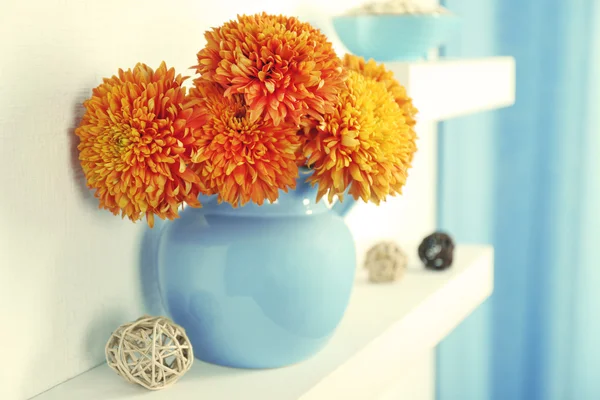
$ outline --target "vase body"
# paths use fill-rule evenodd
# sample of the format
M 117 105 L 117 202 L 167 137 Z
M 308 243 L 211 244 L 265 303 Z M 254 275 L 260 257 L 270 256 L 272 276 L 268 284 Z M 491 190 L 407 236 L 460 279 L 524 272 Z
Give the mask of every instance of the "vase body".
M 158 245 L 158 271 L 160 291 L 164 305 L 173 320 L 184 327 L 192 343 L 196 357 L 210 363 L 239 368 L 272 368 L 299 362 L 318 352 L 328 341 L 341 319 L 348 303 L 355 275 L 355 251 L 353 239 L 342 217 L 321 203 L 315 203 L 315 193 L 299 179 L 297 191 L 282 194 L 276 203 L 259 206 L 252 204 L 236 209 L 227 204 L 217 204 L 215 199 L 203 199 L 203 209 L 186 208 L 179 219 L 167 223 L 163 226 Z

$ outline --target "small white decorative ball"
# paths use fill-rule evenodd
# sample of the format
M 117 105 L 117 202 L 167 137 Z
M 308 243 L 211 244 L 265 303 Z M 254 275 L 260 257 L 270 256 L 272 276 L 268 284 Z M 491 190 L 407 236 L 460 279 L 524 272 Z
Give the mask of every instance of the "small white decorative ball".
M 369 273 L 369 281 L 377 283 L 394 281 L 401 278 L 407 266 L 408 258 L 399 246 L 392 242 L 382 242 L 373 246 L 367 253 L 365 263 L 365 267 Z
M 122 325 L 112 334 L 106 346 L 105 352 L 108 365 L 119 375 L 129 382 L 138 384 L 150 390 L 160 390 L 173 384 L 185 373 L 191 368 L 194 356 L 191 344 L 183 328 L 165 317 L 143 316 L 133 322 Z

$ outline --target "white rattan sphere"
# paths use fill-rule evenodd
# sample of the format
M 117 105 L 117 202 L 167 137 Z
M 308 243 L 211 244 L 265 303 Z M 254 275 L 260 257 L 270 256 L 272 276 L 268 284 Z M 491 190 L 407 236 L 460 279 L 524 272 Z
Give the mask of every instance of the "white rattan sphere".
M 369 280 L 376 283 L 396 281 L 401 278 L 407 266 L 408 258 L 399 246 L 392 242 L 382 242 L 371 247 L 366 256 L 365 267 L 368 270 Z
M 106 346 L 105 352 L 108 365 L 130 383 L 135 383 L 151 390 L 160 390 L 173 384 L 186 372 L 191 368 L 194 359 L 192 347 L 184 329 L 165 317 L 159 317 L 143 316 L 135 321 L 121 326 L 112 334 Z

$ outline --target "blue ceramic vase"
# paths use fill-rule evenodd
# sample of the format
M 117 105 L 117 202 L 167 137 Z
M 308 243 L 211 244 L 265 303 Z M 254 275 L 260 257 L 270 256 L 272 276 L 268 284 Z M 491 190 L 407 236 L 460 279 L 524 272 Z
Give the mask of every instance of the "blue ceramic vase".
M 323 202 L 315 203 L 316 192 L 301 177 L 298 181 L 297 189 L 288 193 L 282 193 L 276 203 L 259 206 L 251 204 L 235 209 L 227 204 L 218 204 L 215 198 L 203 199 L 202 209 L 185 208 L 179 219 L 163 224 L 158 247 L 158 271 L 160 291 L 164 305 L 173 320 L 184 327 L 192 343 L 196 357 L 210 363 L 239 368 L 272 368 L 297 363 L 317 353 L 329 340 L 346 310 L 355 276 L 355 249 L 352 236 L 341 216 L 349 206 L 346 202 L 331 210 Z

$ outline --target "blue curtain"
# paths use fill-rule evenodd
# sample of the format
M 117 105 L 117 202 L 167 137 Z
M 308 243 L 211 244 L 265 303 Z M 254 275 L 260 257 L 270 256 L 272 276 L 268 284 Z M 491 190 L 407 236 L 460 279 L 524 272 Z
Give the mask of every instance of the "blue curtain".
M 464 18 L 462 32 L 445 48 L 445 55 L 451 57 L 472 57 L 496 55 L 513 55 L 517 64 L 517 102 L 510 108 L 441 123 L 439 155 L 439 227 L 451 232 L 459 242 L 490 243 L 495 247 L 495 290 L 493 295 L 438 347 L 437 396 L 439 400 L 600 400 L 600 153 L 600 0 L 447 0 L 444 5 Z

